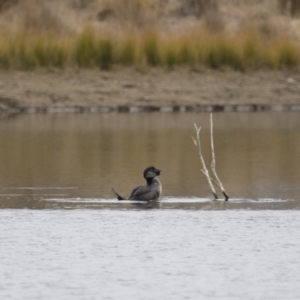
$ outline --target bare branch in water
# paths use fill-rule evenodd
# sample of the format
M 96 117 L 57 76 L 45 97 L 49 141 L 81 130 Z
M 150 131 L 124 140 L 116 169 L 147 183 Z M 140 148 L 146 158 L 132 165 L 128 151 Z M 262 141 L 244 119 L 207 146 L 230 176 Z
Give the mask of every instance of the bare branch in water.
M 201 171 L 205 176 L 207 179 L 210 188 L 214 196 L 215 200 L 218 199 L 213 183 L 214 183 L 219 187 L 223 194 L 225 198 L 225 201 L 228 201 L 229 197 L 223 186 L 223 185 L 218 176 L 216 172 L 216 164 L 214 147 L 213 134 L 213 121 L 212 112 L 210 115 L 210 127 L 211 149 L 212 160 L 211 165 L 211 169 L 215 178 L 210 177 L 208 169 L 206 167 L 204 159 L 202 154 L 200 138 L 200 133 L 201 127 L 198 128 L 196 124 L 194 124 L 196 132 L 196 138 L 192 137 L 194 143 L 198 150 L 198 154 L 203 168 Z
M 222 192 L 225 198 L 225 201 L 228 201 L 229 197 L 224 188 L 222 183 L 219 178 L 216 172 L 215 165 L 216 167 L 215 156 L 214 146 L 213 135 L 213 117 L 211 112 L 210 117 L 210 132 L 211 144 L 212 160 L 211 165 L 211 169 L 215 177 L 216 181 L 214 181 L 220 189 Z
M 206 177 L 210 188 L 214 196 L 215 200 L 219 199 L 218 198 L 214 187 L 212 183 L 211 178 L 209 175 L 208 168 L 207 170 L 206 165 L 202 154 L 200 138 L 200 133 L 201 127 L 198 128 L 196 124 L 194 123 L 195 128 L 196 132 L 196 139 L 193 137 L 192 136 L 195 146 L 196 146 L 198 150 L 198 154 L 203 168 L 202 172 Z
M 210 180 L 215 184 L 221 189 L 221 188 L 217 181 L 211 177 L 210 176 Z M 205 173 L 203 169 L 201 169 L 201 171 L 205 176 Z

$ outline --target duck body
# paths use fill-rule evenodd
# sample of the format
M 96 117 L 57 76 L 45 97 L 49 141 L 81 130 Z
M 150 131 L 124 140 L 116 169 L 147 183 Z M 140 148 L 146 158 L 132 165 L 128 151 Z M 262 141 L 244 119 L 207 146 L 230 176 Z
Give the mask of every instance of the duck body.
M 118 200 L 125 200 L 144 201 L 148 201 L 157 200 L 160 196 L 162 192 L 162 186 L 160 182 L 160 181 L 155 177 L 160 175 L 161 170 L 154 167 L 149 167 L 144 170 L 144 171 L 143 175 L 147 183 L 146 185 L 142 185 L 135 188 L 131 193 L 128 199 L 125 198 L 121 196 L 112 188 L 112 192 L 116 195 Z

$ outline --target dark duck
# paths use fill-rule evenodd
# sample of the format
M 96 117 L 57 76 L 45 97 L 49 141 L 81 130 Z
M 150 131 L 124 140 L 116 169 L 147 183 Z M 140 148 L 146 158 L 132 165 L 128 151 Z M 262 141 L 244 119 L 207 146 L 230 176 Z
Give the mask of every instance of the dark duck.
M 152 166 L 147 168 L 143 171 L 143 176 L 148 184 L 136 187 L 131 193 L 128 199 L 125 198 L 121 196 L 112 188 L 112 191 L 116 196 L 118 200 L 131 200 L 146 201 L 157 200 L 160 196 L 162 192 L 162 186 L 160 182 L 160 181 L 155 177 L 160 175 L 161 170 Z

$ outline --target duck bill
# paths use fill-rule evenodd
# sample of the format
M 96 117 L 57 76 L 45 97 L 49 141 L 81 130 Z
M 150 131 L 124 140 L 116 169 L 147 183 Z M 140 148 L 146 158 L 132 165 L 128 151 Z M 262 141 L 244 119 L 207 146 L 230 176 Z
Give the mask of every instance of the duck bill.
M 159 176 L 161 172 L 161 169 L 155 169 L 155 172 L 156 176 Z

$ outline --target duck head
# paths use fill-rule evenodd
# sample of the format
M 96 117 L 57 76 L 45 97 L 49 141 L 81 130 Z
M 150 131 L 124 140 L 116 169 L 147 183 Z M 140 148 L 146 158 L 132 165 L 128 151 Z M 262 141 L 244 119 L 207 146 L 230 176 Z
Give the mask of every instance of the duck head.
M 152 166 L 147 168 L 144 171 L 143 175 L 145 179 L 148 179 L 153 178 L 160 175 L 161 170 L 156 168 Z

